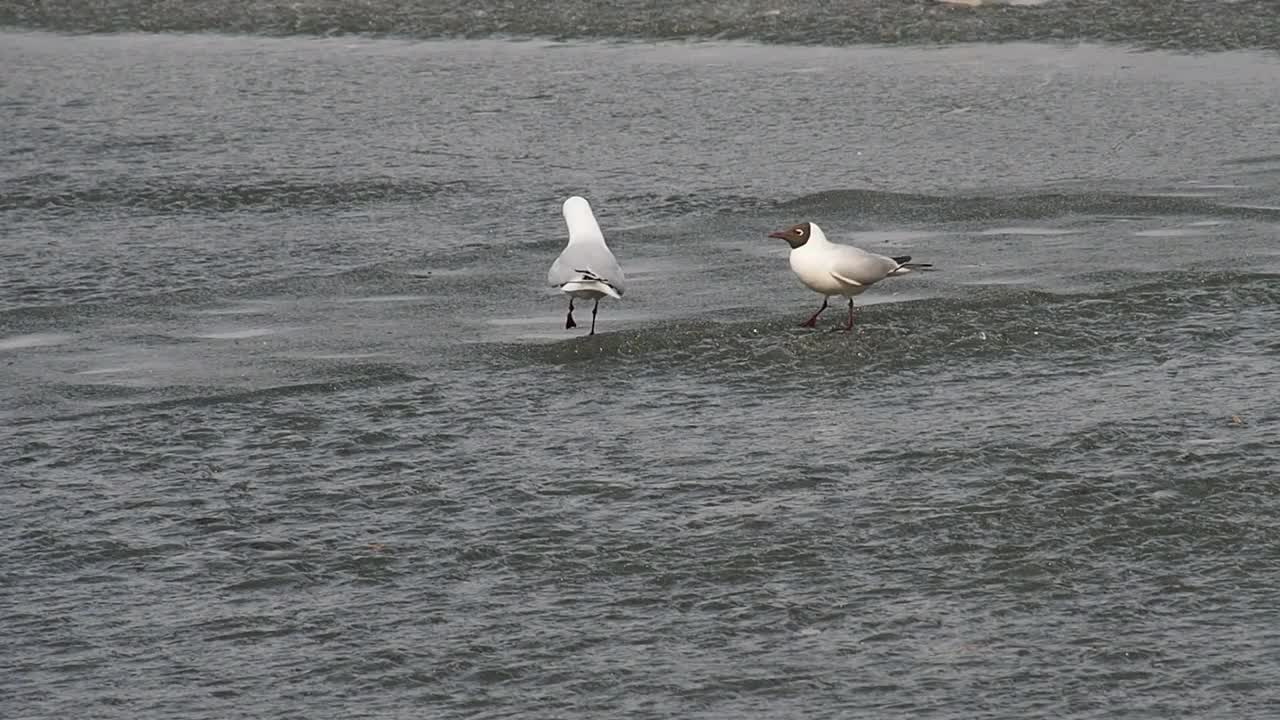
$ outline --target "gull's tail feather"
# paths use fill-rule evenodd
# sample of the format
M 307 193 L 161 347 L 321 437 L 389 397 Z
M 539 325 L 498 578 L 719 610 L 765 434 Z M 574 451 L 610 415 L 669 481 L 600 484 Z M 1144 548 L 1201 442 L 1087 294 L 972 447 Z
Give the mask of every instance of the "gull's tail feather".
M 582 270 L 574 269 L 578 276 L 562 284 L 560 289 L 564 292 L 587 291 L 599 292 L 617 299 L 621 299 L 621 293 L 606 279 L 598 276 L 588 270 Z
M 933 265 L 929 263 L 911 263 L 912 256 L 898 256 L 890 258 L 895 262 L 898 263 L 898 267 L 888 274 L 891 276 L 906 274 L 914 270 L 927 271 L 934 271 Z
M 579 291 L 592 291 L 601 293 L 617 299 L 621 299 L 621 295 L 611 286 L 606 283 L 598 281 L 571 281 L 561 286 L 562 291 L 568 293 Z

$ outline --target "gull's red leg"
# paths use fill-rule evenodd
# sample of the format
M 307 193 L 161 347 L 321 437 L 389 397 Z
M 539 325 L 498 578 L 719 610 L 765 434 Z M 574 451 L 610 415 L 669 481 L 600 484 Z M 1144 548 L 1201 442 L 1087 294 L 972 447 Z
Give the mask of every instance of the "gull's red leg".
M 808 327 L 812 328 L 816 326 L 816 321 L 821 314 L 828 306 L 828 297 L 824 296 L 823 302 L 820 308 L 807 320 L 801 323 L 801 327 Z

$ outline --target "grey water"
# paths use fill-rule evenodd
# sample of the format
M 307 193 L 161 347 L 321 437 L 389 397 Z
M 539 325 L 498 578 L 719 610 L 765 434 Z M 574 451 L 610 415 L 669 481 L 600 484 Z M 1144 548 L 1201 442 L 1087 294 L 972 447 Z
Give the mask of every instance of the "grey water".
M 0 5 L 0 557 L 0 716 L 7 718 L 449 717 L 910 718 L 1265 718 L 1280 715 L 1280 479 L 1280 112 L 1280 65 L 1265 3 L 1052 2 L 1030 7 L 952 8 L 933 3 L 646 3 L 528 5 L 440 3 L 170 4 L 65 1 Z M 797 327 L 821 302 L 789 272 L 785 245 L 767 233 L 801 221 L 817 221 L 834 240 L 934 264 L 938 270 L 885 280 L 861 296 L 852 334 L 835 306 L 814 330 Z M 601 302 L 597 335 L 563 328 L 566 304 L 544 281 L 566 237 L 559 204 L 573 193 L 588 197 L 629 279 L 625 299 Z

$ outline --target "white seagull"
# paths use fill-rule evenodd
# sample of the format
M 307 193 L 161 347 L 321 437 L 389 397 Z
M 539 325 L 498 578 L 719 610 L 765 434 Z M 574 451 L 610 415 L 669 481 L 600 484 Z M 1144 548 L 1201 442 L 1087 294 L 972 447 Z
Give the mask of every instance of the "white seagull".
M 853 325 L 854 309 L 853 298 L 883 278 L 908 274 L 912 269 L 931 270 L 932 264 L 910 263 L 911 256 L 890 257 L 868 252 L 859 248 L 830 242 L 816 223 L 805 222 L 786 229 L 770 233 L 769 237 L 787 241 L 791 248 L 789 256 L 791 268 L 803 284 L 824 297 L 822 305 L 802 326 L 815 327 L 817 318 L 828 306 L 828 297 L 838 295 L 848 299 L 848 317 L 845 330 L 850 331 Z
M 590 336 L 594 335 L 599 299 L 607 295 L 620 300 L 624 290 L 624 275 L 616 259 L 607 246 L 600 228 L 586 199 L 574 195 L 563 203 L 563 214 L 569 233 L 568 244 L 552 265 L 548 273 L 548 283 L 570 297 L 565 329 L 577 327 L 573 317 L 574 299 L 594 299 Z

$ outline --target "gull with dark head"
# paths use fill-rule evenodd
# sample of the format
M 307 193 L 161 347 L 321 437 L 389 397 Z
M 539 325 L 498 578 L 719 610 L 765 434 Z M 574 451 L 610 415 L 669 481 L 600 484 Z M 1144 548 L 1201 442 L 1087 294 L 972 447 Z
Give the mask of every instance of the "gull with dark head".
M 830 242 L 816 223 L 804 222 L 782 230 L 770 233 L 769 237 L 785 240 L 791 247 L 789 259 L 791 268 L 803 284 L 824 297 L 822 305 L 802 326 L 815 328 L 818 317 L 828 306 L 829 296 L 842 296 L 848 299 L 848 317 L 845 330 L 852 330 L 854 311 L 854 297 L 866 291 L 869 287 L 883 278 L 904 275 L 915 269 L 932 269 L 932 264 L 911 263 L 911 256 L 891 257 L 868 252 L 859 248 Z
M 562 208 L 569 235 L 568 243 L 552 265 L 548 273 L 548 283 L 570 297 L 565 329 L 577 327 L 573 317 L 574 299 L 594 300 L 590 335 L 594 335 L 599 299 L 606 296 L 620 299 L 624 291 L 624 275 L 616 259 L 606 244 L 604 237 L 587 200 L 576 195 L 565 200 Z

